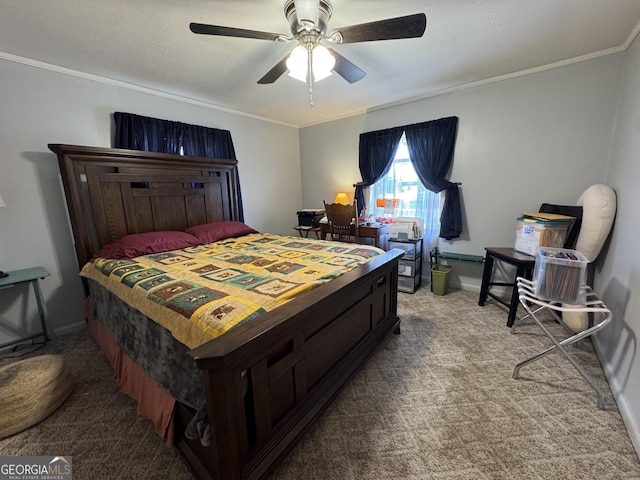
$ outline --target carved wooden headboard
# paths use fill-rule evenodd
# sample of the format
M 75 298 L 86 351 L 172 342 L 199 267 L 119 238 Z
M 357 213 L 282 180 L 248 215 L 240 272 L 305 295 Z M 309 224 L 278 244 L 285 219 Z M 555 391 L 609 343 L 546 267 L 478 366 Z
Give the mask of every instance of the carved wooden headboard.
M 237 160 L 182 156 L 151 152 L 54 144 L 49 144 L 50 150 L 57 154 L 73 231 L 76 251 L 80 267 L 84 266 L 101 247 L 128 234 L 164 230 L 183 230 L 194 225 L 216 221 L 239 219 L 238 210 Z

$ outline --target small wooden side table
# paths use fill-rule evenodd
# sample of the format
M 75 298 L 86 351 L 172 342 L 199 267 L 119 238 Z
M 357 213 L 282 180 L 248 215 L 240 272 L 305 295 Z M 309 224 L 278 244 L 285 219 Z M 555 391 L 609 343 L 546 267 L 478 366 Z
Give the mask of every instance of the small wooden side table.
M 297 230 L 301 237 L 308 238 L 309 234 L 309 232 L 314 232 L 316 236 L 317 240 L 321 238 L 321 228 L 319 227 L 295 226 L 297 227 L 293 227 L 295 231 L 296 230 Z
M 508 314 L 507 327 L 511 327 L 515 320 L 519 303 L 519 299 L 516 282 L 517 277 L 521 277 L 530 279 L 535 265 L 535 257 L 519 252 L 512 248 L 489 247 L 485 247 L 486 252 L 485 256 L 483 273 L 478 305 L 484 306 L 488 296 L 492 298 L 505 306 L 509 309 Z M 492 282 L 491 280 L 494 263 L 494 259 L 516 267 L 515 276 L 513 282 Z M 490 291 L 490 287 L 495 286 L 512 287 L 511 297 L 509 301 Z
M 0 344 L 0 349 L 9 346 L 24 342 L 39 337 L 43 337 L 45 342 L 49 340 L 49 336 L 47 331 L 46 320 L 47 311 L 46 307 L 39 284 L 39 279 L 43 279 L 51 274 L 41 266 L 32 268 L 7 272 L 8 276 L 0 278 L 0 289 L 10 288 L 23 283 L 29 282 L 32 284 L 36 299 L 42 329 L 41 332 L 16 340 L 11 341 L 6 343 Z

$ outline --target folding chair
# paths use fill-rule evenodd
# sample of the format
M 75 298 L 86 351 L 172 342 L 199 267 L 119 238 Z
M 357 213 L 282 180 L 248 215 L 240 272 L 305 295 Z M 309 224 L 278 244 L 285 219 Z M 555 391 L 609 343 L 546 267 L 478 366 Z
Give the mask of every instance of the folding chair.
M 596 383 L 575 360 L 565 347 L 589 336 L 603 328 L 611 321 L 612 316 L 611 312 L 593 290 L 587 284 L 580 287 L 581 305 L 568 307 L 558 302 L 552 302 L 538 298 L 535 293 L 535 286 L 532 281 L 519 276 L 516 280 L 520 302 L 528 313 L 511 326 L 511 332 L 515 333 L 516 326 L 522 324 L 527 318 L 532 318 L 548 338 L 553 342 L 553 346 L 533 356 L 518 363 L 515 367 L 513 373 L 513 378 L 517 380 L 521 368 L 553 352 L 561 353 L 595 391 L 598 397 L 598 407 L 604 410 L 604 396 Z M 576 334 L 564 323 L 558 312 L 566 311 L 577 312 L 586 312 L 590 315 L 601 317 L 599 321 L 589 328 Z M 545 326 L 543 322 L 538 318 L 539 314 L 545 310 L 549 311 L 558 323 L 566 329 L 570 336 L 562 340 L 558 340 Z

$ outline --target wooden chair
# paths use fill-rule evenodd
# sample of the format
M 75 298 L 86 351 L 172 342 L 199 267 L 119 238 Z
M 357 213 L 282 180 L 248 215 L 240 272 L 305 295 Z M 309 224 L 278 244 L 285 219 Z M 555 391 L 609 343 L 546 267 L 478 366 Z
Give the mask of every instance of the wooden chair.
M 517 251 L 513 248 L 485 247 L 486 252 L 485 256 L 483 273 L 478 305 L 484 306 L 488 296 L 492 298 L 508 308 L 507 327 L 512 327 L 516 318 L 519 301 L 516 279 L 520 277 L 531 280 L 535 263 L 535 257 Z M 582 220 L 582 206 L 568 206 L 543 203 L 538 211 L 545 213 L 554 213 L 572 216 L 576 219 L 569 231 L 563 247 L 573 249 L 580 231 Z M 492 274 L 495 260 L 517 267 L 512 281 L 506 282 L 492 281 Z M 490 291 L 492 286 L 511 287 L 511 294 L 509 300 Z
M 359 239 L 357 207 L 356 202 L 350 205 L 346 205 L 337 203 L 327 204 L 326 201 L 323 201 L 328 224 L 332 240 L 353 243 L 359 243 Z

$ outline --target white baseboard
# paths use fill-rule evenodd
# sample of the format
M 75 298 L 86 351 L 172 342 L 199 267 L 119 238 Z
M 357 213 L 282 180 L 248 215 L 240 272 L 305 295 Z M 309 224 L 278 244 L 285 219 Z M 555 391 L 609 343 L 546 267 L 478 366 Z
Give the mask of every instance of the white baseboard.
M 77 322 L 73 324 L 58 328 L 53 331 L 53 336 L 61 336 L 78 331 L 86 327 L 86 322 L 82 321 L 81 322 Z
M 640 421 L 634 416 L 634 408 L 631 407 L 623 388 L 618 381 L 616 376 L 610 364 L 602 362 L 602 358 L 600 354 L 600 345 L 597 336 L 591 336 L 597 354 L 601 361 L 604 372 L 617 405 L 635 450 L 640 458 Z

